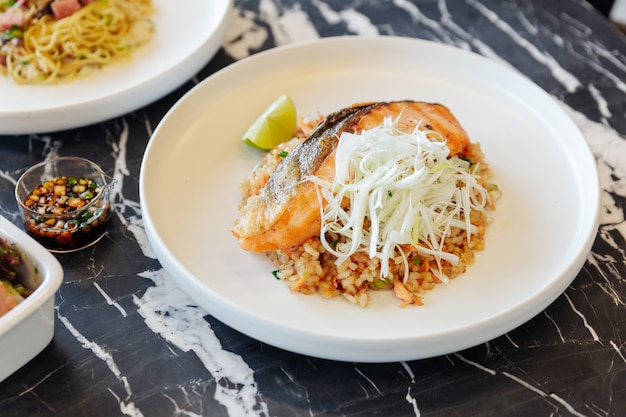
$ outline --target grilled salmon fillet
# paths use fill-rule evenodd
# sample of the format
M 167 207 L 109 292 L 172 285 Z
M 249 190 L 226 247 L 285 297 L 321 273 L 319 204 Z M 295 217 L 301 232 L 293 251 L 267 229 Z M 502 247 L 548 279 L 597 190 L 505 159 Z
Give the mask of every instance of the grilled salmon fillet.
M 340 110 L 327 116 L 313 131 L 310 136 L 292 150 L 286 158 L 280 163 L 259 194 L 250 196 L 241 209 L 241 215 L 231 231 L 245 251 L 262 252 L 280 249 L 287 251 L 302 244 L 310 238 L 319 235 L 321 226 L 320 203 L 315 185 L 306 177 L 313 176 L 332 181 L 335 175 L 335 152 L 340 135 L 344 132 L 357 133 L 377 127 L 387 118 L 393 118 L 399 130 L 411 134 L 415 129 L 436 131 L 445 139 L 451 155 L 462 155 L 470 142 L 468 135 L 448 108 L 440 104 L 405 100 L 400 101 L 360 104 Z

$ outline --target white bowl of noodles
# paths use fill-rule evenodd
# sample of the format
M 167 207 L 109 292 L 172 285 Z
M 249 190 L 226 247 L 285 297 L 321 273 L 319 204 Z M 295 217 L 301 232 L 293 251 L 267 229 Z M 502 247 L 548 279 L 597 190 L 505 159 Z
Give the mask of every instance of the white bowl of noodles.
M 85 77 L 74 79 L 68 82 L 47 85 L 35 84 L 19 85 L 4 76 L 0 76 L 0 89 L 4 98 L 0 102 L 0 135 L 32 134 L 68 129 L 99 122 L 127 113 L 154 101 L 176 89 L 200 70 L 214 55 L 220 47 L 227 28 L 233 0 L 183 0 L 175 2 L 163 0 L 151 0 L 156 11 L 153 16 L 154 32 L 150 41 L 133 52 L 130 61 L 107 65 Z

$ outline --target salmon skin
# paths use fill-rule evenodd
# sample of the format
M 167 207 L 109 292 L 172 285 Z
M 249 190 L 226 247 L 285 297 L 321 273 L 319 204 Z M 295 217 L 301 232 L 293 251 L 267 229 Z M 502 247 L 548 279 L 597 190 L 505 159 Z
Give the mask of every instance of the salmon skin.
M 412 133 L 415 129 L 436 131 L 445 139 L 451 155 L 463 154 L 469 143 L 469 137 L 458 121 L 445 105 L 407 100 L 401 101 L 364 103 L 345 108 L 329 115 L 313 130 L 309 137 L 295 147 L 277 167 L 259 194 L 250 196 L 240 211 L 241 215 L 231 231 L 245 251 L 262 252 L 280 249 L 287 251 L 302 244 L 310 238 L 320 234 L 321 224 L 320 203 L 315 185 L 306 178 L 312 175 L 332 182 L 335 174 L 335 153 L 339 138 L 343 132 L 357 133 L 377 127 L 389 116 L 394 120 L 398 129 L 406 133 Z

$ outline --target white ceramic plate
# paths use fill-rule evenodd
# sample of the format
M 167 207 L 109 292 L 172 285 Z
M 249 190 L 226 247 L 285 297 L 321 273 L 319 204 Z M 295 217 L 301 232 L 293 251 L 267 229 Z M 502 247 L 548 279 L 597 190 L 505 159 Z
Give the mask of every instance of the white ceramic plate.
M 57 85 L 44 86 L 38 85 L 16 85 L 7 78 L 0 76 L 0 89 L 2 96 L 0 103 L 0 134 L 27 134 L 47 132 L 72 128 L 98 122 L 130 112 L 167 94 L 188 80 L 206 64 L 218 50 L 225 34 L 233 0 L 152 0 L 157 11 L 154 17 L 156 31 L 150 43 L 143 46 L 136 51 L 131 62 L 107 66 L 88 77 Z
M 355 38 L 343 37 L 279 48 L 247 58 L 217 73 L 192 90 L 166 115 L 151 139 L 141 168 L 140 191 L 145 228 L 159 259 L 176 283 L 207 311 L 226 324 L 250 336 L 277 347 L 312 356 L 347 361 L 382 362 L 423 358 L 452 352 L 488 341 L 526 322 L 555 300 L 579 273 L 596 235 L 599 206 L 599 185 L 594 160 L 581 133 L 552 97 L 516 72 L 477 55 L 448 46 L 406 38 Z M 264 108 L 283 92 L 291 95 L 301 115 L 326 114 L 353 103 L 374 100 L 413 99 L 445 103 L 465 127 L 473 141 L 480 142 L 503 193 L 487 235 L 486 247 L 466 274 L 425 294 L 423 307 L 398 308 L 398 302 L 390 292 L 377 292 L 365 310 L 342 300 L 292 294 L 285 283 L 272 278 L 273 266 L 264 256 L 243 252 L 228 231 L 237 216 L 240 183 L 261 157 L 261 153 L 242 144 L 239 137 Z
M 54 315 L 55 295 L 63 280 L 63 270 L 56 258 L 41 245 L 4 217 L 0 216 L 0 236 L 8 242 L 15 244 L 24 255 L 23 260 L 30 277 L 29 288 L 37 288 L 28 298 L 0 317 L 0 382 L 20 368 L 43 350 L 52 340 L 54 332 Z

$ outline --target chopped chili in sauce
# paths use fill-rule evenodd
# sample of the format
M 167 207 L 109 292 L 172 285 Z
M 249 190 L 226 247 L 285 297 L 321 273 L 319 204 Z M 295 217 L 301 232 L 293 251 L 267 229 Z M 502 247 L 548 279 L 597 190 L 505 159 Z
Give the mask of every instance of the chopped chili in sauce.
M 26 206 L 40 214 L 62 214 L 71 212 L 88 204 L 100 192 L 100 188 L 93 180 L 86 178 L 60 177 L 53 180 L 47 181 L 35 188 L 24 202 Z
M 70 250 L 87 246 L 101 238 L 110 218 L 108 195 L 103 196 L 101 187 L 94 181 L 88 178 L 80 177 L 68 177 L 62 176 L 44 182 L 33 189 L 22 203 L 31 211 L 26 213 L 24 223 L 28 233 L 50 250 Z

